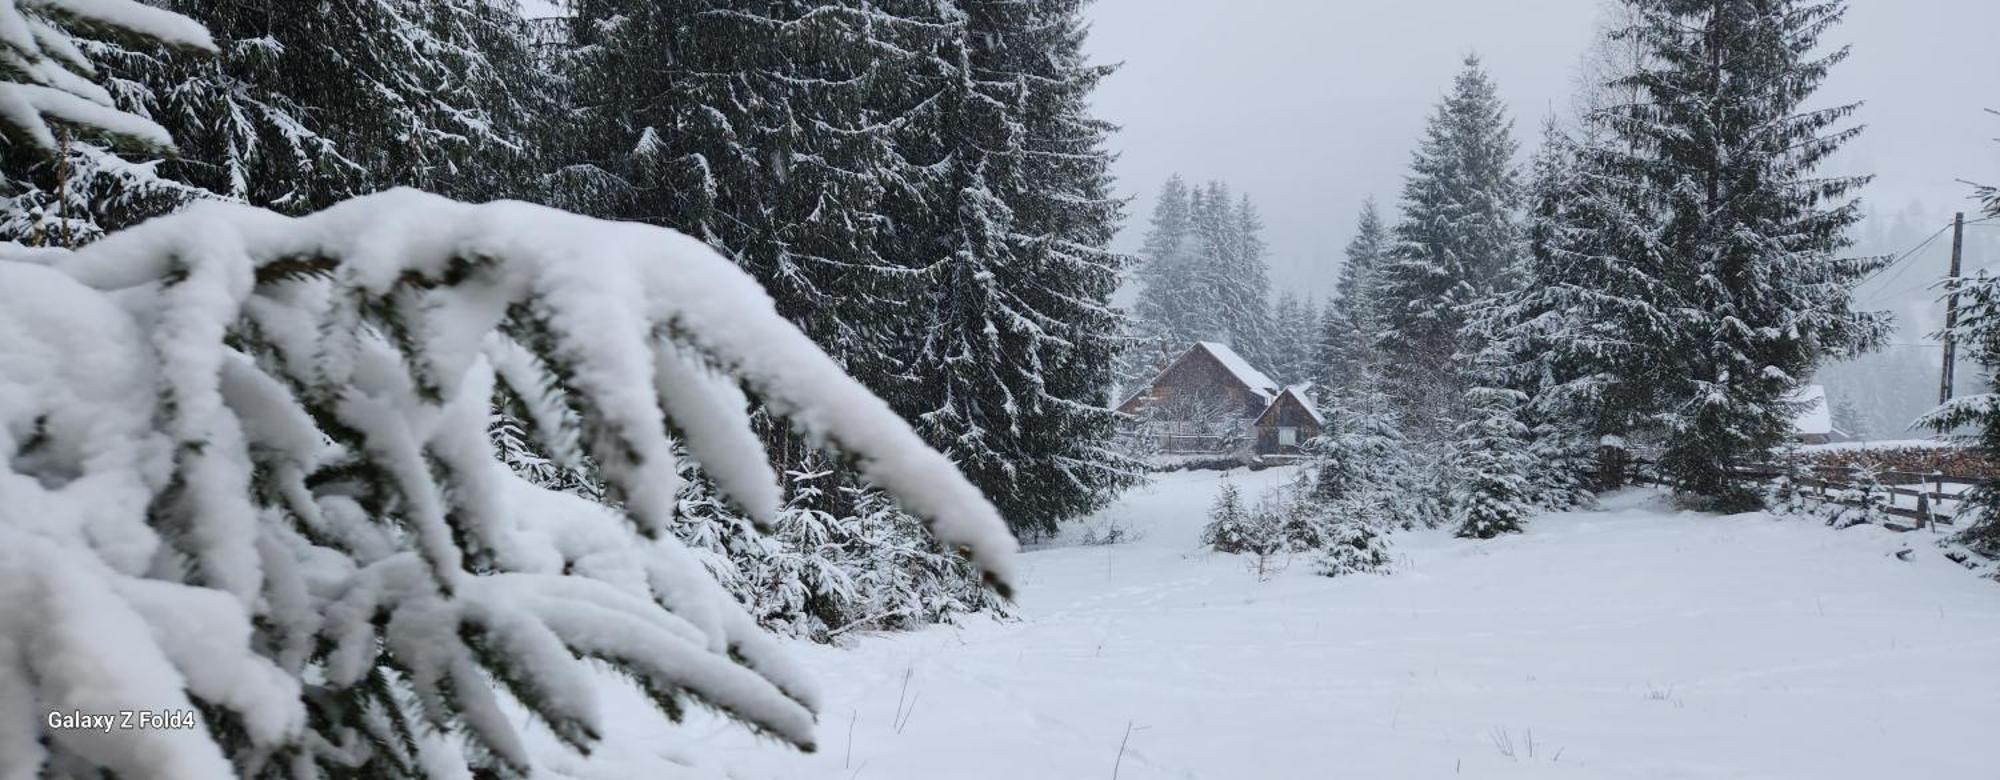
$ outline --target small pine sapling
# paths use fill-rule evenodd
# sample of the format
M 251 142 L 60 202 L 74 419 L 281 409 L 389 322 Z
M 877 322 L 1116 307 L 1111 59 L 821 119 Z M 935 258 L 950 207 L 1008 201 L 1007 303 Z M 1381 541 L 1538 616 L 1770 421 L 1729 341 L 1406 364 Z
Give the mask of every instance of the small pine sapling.
M 1248 514 L 1243 504 L 1240 490 L 1226 477 L 1221 480 L 1216 497 L 1209 511 L 1209 523 L 1204 527 L 1201 542 L 1221 552 L 1230 553 L 1241 552 L 1249 547 Z
M 1534 465 L 1526 442 L 1527 430 L 1519 421 L 1516 414 L 1524 396 L 1516 391 L 1491 388 L 1475 388 L 1467 393 L 1467 403 L 1473 418 L 1460 426 L 1460 439 L 1453 448 L 1451 463 L 1456 475 L 1451 500 L 1451 515 L 1459 537 L 1489 539 L 1507 533 L 1519 533 L 1531 512 L 1527 474 Z
M 1841 529 L 1861 525 L 1882 525 L 1893 517 L 1889 512 L 1894 496 L 1881 481 L 1877 469 L 1864 465 L 1856 467 L 1851 471 L 1849 484 L 1835 492 L 1833 499 L 1824 509 L 1827 525 Z
M 1334 577 L 1352 574 L 1388 572 L 1391 562 L 1386 543 L 1379 528 L 1359 515 L 1343 515 L 1331 518 L 1325 525 L 1328 537 L 1326 545 L 1314 564 L 1314 572 L 1321 576 Z
M 1284 491 L 1280 488 L 1265 492 L 1251 509 L 1242 531 L 1248 546 L 1242 551 L 1251 557 L 1247 565 L 1260 581 L 1267 580 L 1285 567 L 1282 557 L 1291 551 L 1293 538 L 1287 520 L 1297 513 L 1286 499 Z

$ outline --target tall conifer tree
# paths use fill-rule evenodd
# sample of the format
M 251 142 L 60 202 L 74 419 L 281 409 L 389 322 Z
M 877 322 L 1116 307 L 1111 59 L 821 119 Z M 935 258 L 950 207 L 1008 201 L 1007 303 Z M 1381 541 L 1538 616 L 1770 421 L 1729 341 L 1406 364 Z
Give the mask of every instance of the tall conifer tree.
M 1140 265 L 1136 274 L 1140 287 L 1128 329 L 1127 345 L 1119 369 L 1120 396 L 1130 396 L 1191 342 L 1207 337 L 1186 323 L 1199 287 L 1192 235 L 1191 193 L 1184 179 L 1177 174 L 1170 176 L 1157 196 L 1138 258 Z
M 943 172 L 926 196 L 929 213 L 901 221 L 910 255 L 932 261 L 923 271 L 927 319 L 911 337 L 917 348 L 909 363 L 915 383 L 906 411 L 933 445 L 950 454 L 1019 531 L 1052 533 L 1058 522 L 1096 509 L 1136 477 L 1136 468 L 1108 447 L 1117 425 L 1108 398 L 1121 315 L 1109 305 L 1123 259 L 1106 249 L 1123 206 L 1109 194 L 1107 125 L 1089 114 L 1088 96 L 1110 69 L 1085 61 L 1080 1 L 1068 0 L 961 2 L 945 19 L 956 31 L 937 48 L 937 90 L 905 151 L 918 166 Z
M 1796 407 L 1786 396 L 1808 379 L 1819 361 L 1872 347 L 1886 331 L 1886 316 L 1854 310 L 1852 288 L 1884 259 L 1845 259 L 1846 230 L 1860 218 L 1853 193 L 1867 177 L 1820 175 L 1816 168 L 1860 130 L 1843 126 L 1857 104 L 1812 108 L 1806 104 L 1848 49 L 1822 50 L 1819 39 L 1845 15 L 1841 0 L 1634 0 L 1637 20 L 1617 35 L 1640 44 L 1647 57 L 1623 83 L 1635 88 L 1641 103 L 1610 109 L 1610 131 L 1635 152 L 1632 164 L 1617 171 L 1639 183 L 1657 211 L 1659 274 L 1682 303 L 1658 307 L 1674 318 L 1651 357 L 1678 369 L 1661 372 L 1673 391 L 1667 400 L 1661 468 L 1682 495 L 1728 510 L 1757 505 L 1756 492 L 1731 477 L 1731 463 L 1759 455 L 1789 439 Z
M 1462 339 L 1467 307 L 1508 285 L 1520 250 L 1518 217 L 1521 189 L 1512 159 L 1516 149 L 1509 120 L 1494 85 L 1475 56 L 1468 58 L 1452 89 L 1436 109 L 1413 160 L 1402 194 L 1402 218 L 1395 228 L 1393 258 L 1381 271 L 1380 292 L 1382 328 L 1375 342 L 1378 349 L 1398 357 L 1383 366 L 1392 394 L 1420 440 L 1447 441 L 1460 411 L 1467 384 L 1454 357 L 1468 348 Z
M 1358 385 L 1367 369 L 1376 367 L 1374 342 L 1381 320 L 1377 289 L 1380 272 L 1388 259 L 1389 237 L 1374 200 L 1365 201 L 1356 223 L 1356 234 L 1346 247 L 1345 257 L 1335 289 L 1335 297 L 1325 308 L 1320 320 L 1315 359 L 1317 370 L 1314 380 L 1321 386 L 1322 400 Z

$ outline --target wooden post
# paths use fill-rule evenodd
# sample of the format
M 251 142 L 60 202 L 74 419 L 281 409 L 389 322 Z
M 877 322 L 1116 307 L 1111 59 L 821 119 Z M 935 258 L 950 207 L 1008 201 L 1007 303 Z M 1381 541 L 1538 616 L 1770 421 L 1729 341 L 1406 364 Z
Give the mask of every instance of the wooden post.
M 1947 295 L 1947 307 L 1944 329 L 1942 333 L 1943 349 L 1943 360 L 1939 396 L 1939 404 L 1944 404 L 1952 399 L 1955 368 L 1955 340 L 1952 334 L 1956 319 L 1958 297 L 1955 288 Z M 1954 215 L 1952 247 L 1947 285 L 1955 284 L 1960 276 L 1962 259 L 1964 216 L 1961 211 Z
M 1936 495 L 1940 503 L 1946 498 L 1945 487 L 1945 474 L 1941 471 L 1934 472 L 1936 488 Z M 1933 509 L 1932 526 L 1932 530 L 1936 533 L 1936 508 L 1934 505 Z
M 56 161 L 57 193 L 58 201 L 57 206 L 58 224 L 61 230 L 61 239 L 63 248 L 74 249 L 68 218 L 67 182 L 69 170 L 69 136 L 67 130 L 58 130 L 59 147 Z

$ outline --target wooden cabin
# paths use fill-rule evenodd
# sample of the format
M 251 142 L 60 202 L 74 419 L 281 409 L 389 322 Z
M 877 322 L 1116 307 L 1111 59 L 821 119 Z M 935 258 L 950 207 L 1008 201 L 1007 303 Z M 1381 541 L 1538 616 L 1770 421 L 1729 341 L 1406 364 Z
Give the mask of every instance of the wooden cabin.
M 1309 396 L 1310 384 L 1285 387 L 1252 424 L 1257 436 L 1254 450 L 1259 454 L 1295 455 L 1301 453 L 1304 443 L 1318 435 L 1326 423 Z
M 1276 397 L 1279 385 L 1234 352 L 1228 345 L 1215 342 L 1197 342 L 1165 366 L 1148 385 L 1126 399 L 1117 409 L 1128 414 L 1136 414 L 1144 407 L 1195 398 L 1225 398 L 1246 419 L 1259 413 Z
M 1197 342 L 1165 365 L 1148 385 L 1133 393 L 1118 406 L 1118 410 L 1136 419 L 1129 433 L 1154 439 L 1161 453 L 1173 455 L 1293 454 L 1304 441 L 1317 434 L 1323 423 L 1301 388 L 1285 388 L 1224 344 L 1216 342 Z

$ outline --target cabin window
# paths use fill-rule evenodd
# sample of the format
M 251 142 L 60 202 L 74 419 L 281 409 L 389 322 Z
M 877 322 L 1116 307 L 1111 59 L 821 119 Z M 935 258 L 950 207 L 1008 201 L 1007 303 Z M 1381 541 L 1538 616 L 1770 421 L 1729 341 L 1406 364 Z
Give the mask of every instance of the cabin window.
M 1278 427 L 1278 444 L 1281 446 L 1295 446 L 1298 444 L 1297 427 Z

